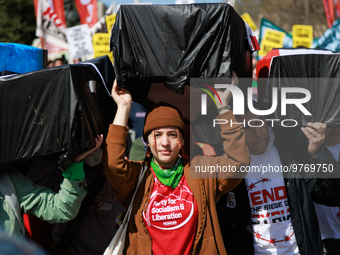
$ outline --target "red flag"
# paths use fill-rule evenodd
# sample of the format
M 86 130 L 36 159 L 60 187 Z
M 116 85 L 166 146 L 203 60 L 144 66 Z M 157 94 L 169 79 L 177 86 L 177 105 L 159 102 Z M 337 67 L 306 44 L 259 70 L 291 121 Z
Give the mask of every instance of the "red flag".
M 334 8 L 333 3 L 332 1 L 334 0 L 323 0 L 324 7 L 327 21 L 328 27 L 331 28 L 332 26 L 333 21 L 334 23 Z
M 336 13 L 336 17 L 339 18 L 340 18 L 340 7 L 339 0 L 334 0 L 335 7 Z
M 97 14 L 97 0 L 75 0 L 76 5 L 78 13 L 80 18 L 81 24 L 88 24 L 90 28 L 98 21 Z
M 57 15 L 60 20 L 66 25 L 65 10 L 64 5 L 64 1 L 62 0 L 53 0 L 53 5 L 54 11 Z
M 58 18 L 58 20 L 60 20 L 62 24 L 66 27 L 66 22 L 64 6 L 64 1 L 62 0 L 53 0 L 52 5 L 50 8 L 51 12 L 55 13 Z M 34 2 L 35 12 L 37 18 L 38 5 L 38 1 L 40 0 L 33 0 Z
M 333 1 L 335 0 L 328 0 L 328 4 L 330 12 L 332 24 L 334 21 L 334 6 Z
M 37 18 L 38 4 L 38 0 L 34 0 L 35 14 Z

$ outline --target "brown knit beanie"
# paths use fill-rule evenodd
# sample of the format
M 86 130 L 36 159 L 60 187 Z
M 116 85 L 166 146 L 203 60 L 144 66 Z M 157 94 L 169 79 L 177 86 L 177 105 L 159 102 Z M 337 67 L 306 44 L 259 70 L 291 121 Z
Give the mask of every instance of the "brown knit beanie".
M 186 140 L 187 134 L 187 128 L 183 121 L 180 113 L 177 109 L 172 106 L 162 104 L 158 104 L 146 113 L 145 121 L 143 133 L 143 138 L 146 143 L 148 142 L 148 136 L 152 130 L 160 128 L 170 127 L 174 127 L 179 129 L 183 136 L 184 140 Z

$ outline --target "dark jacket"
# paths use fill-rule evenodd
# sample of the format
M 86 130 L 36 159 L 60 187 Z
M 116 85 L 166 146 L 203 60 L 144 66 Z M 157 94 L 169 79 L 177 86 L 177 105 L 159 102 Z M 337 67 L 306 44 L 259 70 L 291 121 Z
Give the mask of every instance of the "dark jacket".
M 292 222 L 300 254 L 304 255 L 323 254 L 323 247 L 316 214 L 313 203 L 314 202 L 330 206 L 340 206 L 340 180 L 333 177 L 339 177 L 340 171 L 339 166 L 326 147 L 324 145 L 322 150 L 316 157 L 312 158 L 308 153 L 307 147 L 308 143 L 299 139 L 294 139 L 296 142 L 276 138 L 275 144 L 279 152 L 282 166 L 289 166 L 294 163 L 307 164 L 332 164 L 334 168 L 333 172 L 305 173 L 295 172 L 283 173 Z M 222 234 L 228 255 L 241 254 L 245 255 L 254 254 L 254 240 L 252 228 L 251 213 L 250 205 L 245 180 L 243 180 L 234 190 L 222 196 L 217 205 L 218 215 Z M 233 192 L 235 207 L 233 208 L 226 206 L 228 195 Z

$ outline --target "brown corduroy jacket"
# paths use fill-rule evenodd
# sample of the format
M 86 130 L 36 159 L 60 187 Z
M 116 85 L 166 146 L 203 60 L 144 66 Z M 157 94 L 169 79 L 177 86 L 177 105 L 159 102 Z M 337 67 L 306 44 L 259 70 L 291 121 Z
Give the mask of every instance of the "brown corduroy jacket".
M 248 150 L 245 144 L 245 135 L 241 125 L 235 123 L 231 128 L 229 124 L 221 125 L 221 136 L 224 140 L 223 146 L 226 154 L 218 157 L 196 156 L 191 163 L 185 164 L 184 173 L 188 184 L 197 202 L 199 215 L 198 218 L 196 234 L 193 246 L 193 254 L 205 254 L 209 255 L 218 254 L 226 254 L 226 252 L 221 234 L 215 205 L 220 197 L 225 193 L 235 188 L 241 181 L 246 173 L 218 173 L 199 173 L 195 172 L 197 166 L 234 166 L 238 172 L 241 166 L 246 166 L 250 164 L 250 158 Z M 110 125 L 108 135 L 106 139 L 106 147 L 103 160 L 104 168 L 104 172 L 116 195 L 121 204 L 127 207 L 129 204 L 141 170 L 145 163 L 141 161 L 137 162 L 130 161 L 125 159 L 125 151 L 128 128 L 115 125 Z M 151 247 L 152 241 L 142 218 L 142 213 L 146 208 L 149 200 L 153 182 L 153 176 L 149 166 L 140 185 L 137 193 L 133 202 L 133 208 L 129 222 L 125 248 L 126 254 L 142 254 L 148 255 L 152 254 Z M 216 117 L 221 119 L 232 120 L 234 124 L 236 121 L 231 111 Z

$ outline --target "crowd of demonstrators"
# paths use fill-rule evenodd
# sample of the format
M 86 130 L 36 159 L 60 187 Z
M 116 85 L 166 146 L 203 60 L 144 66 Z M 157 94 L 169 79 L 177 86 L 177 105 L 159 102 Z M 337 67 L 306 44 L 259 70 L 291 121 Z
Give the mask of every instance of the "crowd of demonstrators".
M 50 68 L 64 65 L 68 64 L 68 60 L 66 59 L 65 55 L 62 55 L 62 56 L 53 60 L 49 60 L 47 64 L 47 68 Z M 79 63 L 83 61 L 82 60 L 81 58 L 76 58 L 74 59 L 73 60 L 73 64 Z
M 146 170 L 136 194 L 133 203 L 132 213 L 128 225 L 128 232 L 125 244 L 125 253 L 137 254 L 226 254 L 219 228 L 215 205 L 220 196 L 237 186 L 242 178 L 235 178 L 231 172 L 226 175 L 230 178 L 190 178 L 190 165 L 182 147 L 187 139 L 187 128 L 176 108 L 163 104 L 157 105 L 147 112 L 143 134 L 144 141 L 148 144 L 148 160 L 138 162 L 127 160 L 124 155 L 126 143 L 128 118 L 131 105 L 131 96 L 126 89 L 119 89 L 116 82 L 111 93 L 118 107 L 114 121 L 109 128 L 103 162 L 106 177 L 114 189 L 121 204 L 128 205 L 137 182 L 140 173 L 146 166 Z M 249 164 L 250 160 L 248 150 L 245 144 L 245 136 L 240 124 L 234 127 L 223 126 L 221 135 L 224 141 L 225 155 L 218 157 L 197 156 L 193 160 L 193 165 L 206 164 L 213 165 L 217 163 L 221 165 L 232 165 L 238 169 Z M 230 91 L 225 91 L 222 96 L 221 117 L 232 119 L 236 122 L 232 112 L 225 107 L 228 103 Z M 171 216 L 173 220 L 165 220 Z
M 160 105 L 147 113 L 142 139 L 138 140 L 131 148 L 129 160 L 124 157 L 124 140 L 127 132 L 126 123 L 131 99 L 127 90 L 119 90 L 115 84 L 112 95 L 118 106 L 117 114 L 106 141 L 107 148 L 105 174 L 123 205 L 128 205 L 142 167 L 145 163 L 148 168 L 137 194 L 128 228 L 129 234 L 126 240 L 125 251 L 137 254 L 152 253 L 168 254 L 172 243 L 176 240 L 177 247 L 170 250 L 178 254 L 194 253 L 199 254 L 208 254 L 215 249 L 222 254 L 292 254 L 339 254 L 340 224 L 339 216 L 340 195 L 340 179 L 332 178 L 340 172 L 339 157 L 340 145 L 338 129 L 326 127 L 324 123 L 308 123 L 306 127 L 285 130 L 281 127 L 268 127 L 263 116 L 257 116 L 248 110 L 244 115 L 236 117 L 238 123 L 246 123 L 253 118 L 262 121 L 263 125 L 255 127 L 247 126 L 244 129 L 245 144 L 249 151 L 251 161 L 249 168 L 258 169 L 262 166 L 282 168 L 300 164 L 307 165 L 333 165 L 334 171 L 319 173 L 295 171 L 281 171 L 262 174 L 252 172 L 247 174 L 240 184 L 233 184 L 218 191 L 205 205 L 198 203 L 202 198 L 199 193 L 194 193 L 195 185 L 186 175 L 186 166 L 183 175 L 175 177 L 178 166 L 178 158 L 169 156 L 181 149 L 171 139 L 171 135 L 177 140 L 177 144 L 183 145 L 181 138 L 185 136 L 183 123 L 178 126 L 166 121 L 163 126 L 163 118 L 172 119 Z M 170 221 L 165 219 L 159 209 L 167 206 L 167 199 L 176 197 L 176 190 L 182 183 L 172 186 L 171 178 L 184 178 L 183 183 L 188 184 L 187 188 L 192 195 L 193 217 L 198 210 L 197 224 L 193 224 L 194 230 L 188 231 L 181 224 L 181 231 L 175 234 L 180 221 L 170 227 L 165 227 Z M 201 215 L 204 206 L 208 207 L 210 221 L 200 231 Z M 202 180 L 205 194 L 209 197 L 211 190 L 207 180 Z M 197 157 L 191 163 L 195 165 L 206 159 Z M 211 237 L 211 246 L 206 244 L 206 234 Z M 200 149 L 201 155 L 216 155 Z M 262 104 L 254 102 L 254 106 L 261 110 Z M 166 130 L 172 125 L 180 131 L 175 135 L 176 129 Z M 219 156 L 210 157 L 209 165 Z M 181 157 L 184 166 L 189 162 Z M 233 155 L 226 151 L 229 157 L 235 159 Z M 229 131 L 222 129 L 222 138 L 224 133 Z M 197 237 L 198 233 L 202 233 L 201 238 Z M 219 242 L 222 237 L 224 246 Z M 224 116 L 217 118 L 228 119 Z M 220 222 L 217 229 L 216 222 Z
M 47 64 L 47 68 L 50 68 L 60 66 L 67 64 L 68 64 L 68 62 L 66 58 L 65 59 L 65 55 L 60 56 L 62 57 L 53 60 L 49 60 Z M 78 58 L 77 60 L 78 61 L 74 63 L 82 62 L 81 61 L 80 62 Z
M 271 254 L 340 254 L 340 178 L 334 178 L 340 171 L 340 128 L 328 127 L 321 122 L 309 123 L 304 127 L 286 130 L 277 126 L 268 127 L 264 117 L 253 114 L 247 107 L 244 115 L 234 116 L 228 105 L 231 95 L 230 91 L 219 92 L 223 105 L 217 104 L 218 119 L 231 119 L 234 125 L 221 125 L 221 148 L 189 139 L 189 123 L 182 119 L 180 111 L 175 107 L 165 103 L 155 104 L 147 109 L 133 102 L 128 90 L 119 88 L 115 80 L 111 95 L 118 107 L 113 123 L 109 128 L 104 148 L 103 162 L 93 167 L 83 161 L 102 145 L 103 136 L 98 136 L 94 147 L 78 155 L 63 173 L 54 165 L 41 159 L 34 160 L 26 177 L 11 166 L 0 174 L 0 191 L 2 202 L 0 213 L 3 228 L 0 232 L 0 241 L 13 237 L 7 244 L 15 243 L 17 238 L 23 239 L 25 232 L 23 214 L 27 215 L 31 224 L 28 236 L 39 244 L 45 251 L 30 246 L 7 246 L 0 242 L 0 246 L 10 250 L 23 249 L 31 254 L 54 254 L 89 255 L 103 254 L 117 230 L 122 213 L 129 205 L 141 172 L 145 172 L 132 204 L 133 208 L 128 224 L 124 252 L 131 254 Z M 253 170 L 237 175 L 229 171 L 222 179 L 216 172 L 212 179 L 203 175 L 198 178 L 190 177 L 190 166 L 207 165 L 211 166 L 215 164 Z M 282 171 L 299 165 L 333 165 L 332 171 L 324 172 Z M 199 148 L 190 163 L 187 150 L 188 143 Z M 253 102 L 255 109 L 269 108 L 258 102 Z M 53 66 L 67 64 L 60 59 L 53 62 Z M 237 75 L 233 73 L 232 83 L 237 86 Z M 245 125 L 250 120 L 256 120 L 253 126 Z M 54 225 L 42 225 L 39 219 Z M 276 171 L 267 171 L 274 168 L 282 170 Z M 223 147 L 224 152 L 216 154 Z
M 258 127 L 221 125 L 224 142 L 225 155 L 212 157 L 198 156 L 193 159 L 192 164 L 196 165 L 204 163 L 241 166 L 288 166 L 292 164 L 332 164 L 335 168 L 333 173 L 324 173 L 321 179 L 313 175 L 297 172 L 286 172 L 260 174 L 253 172 L 247 173 L 244 179 L 240 178 L 221 179 L 189 178 L 190 164 L 182 148 L 187 140 L 187 127 L 176 108 L 165 104 L 157 104 L 147 112 L 139 152 L 139 158 L 132 161 L 125 157 L 125 149 L 128 133 L 128 118 L 132 101 L 128 90 L 119 89 L 115 82 L 112 95 L 118 107 L 114 123 L 110 125 L 106 143 L 104 169 L 107 180 L 103 181 L 95 198 L 68 245 L 68 254 L 103 254 L 116 231 L 115 222 L 118 216 L 128 204 L 140 172 L 145 165 L 147 169 L 133 205 L 133 212 L 128 225 L 129 234 L 124 249 L 135 254 L 153 253 L 169 254 L 170 250 L 178 254 L 209 254 L 216 251 L 221 254 L 322 254 L 324 245 L 326 254 L 339 254 L 340 226 L 339 212 L 340 200 L 339 192 L 340 180 L 330 176 L 340 171 L 339 159 L 340 147 L 340 128 L 331 128 L 321 123 L 309 123 L 298 132 L 294 128 L 289 133 L 267 126 L 262 116 L 255 115 L 248 110 L 244 115 L 235 117 L 224 106 L 228 104 L 229 97 L 224 96 L 225 101 L 219 118 L 234 118 L 234 122 L 242 123 L 252 119 L 262 120 L 264 125 Z M 58 192 L 54 182 L 54 191 L 46 187 L 48 183 L 38 186 L 26 177 L 12 169 L 8 169 L 8 174 L 17 194 L 20 214 L 29 213 L 48 222 L 53 223 L 72 220 L 77 214 L 86 193 L 84 189 L 84 174 L 89 186 L 99 171 L 79 162 L 101 145 L 102 137 L 98 137 L 94 148 L 78 156 L 63 174 L 64 179 Z M 4 230 L 11 236 L 23 236 L 23 226 L 3 191 L 3 217 Z M 71 223 L 55 224 L 50 236 L 57 245 L 69 230 L 67 225 Z M 180 209 L 180 216 L 170 227 L 160 209 L 167 206 Z M 36 241 L 51 254 L 55 251 Z M 175 250 L 171 243 L 175 242 L 177 246 Z M 54 203 L 42 202 L 53 199 Z M 2 173 L 2 180 L 6 179 Z

